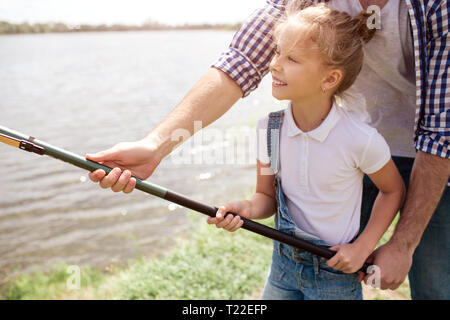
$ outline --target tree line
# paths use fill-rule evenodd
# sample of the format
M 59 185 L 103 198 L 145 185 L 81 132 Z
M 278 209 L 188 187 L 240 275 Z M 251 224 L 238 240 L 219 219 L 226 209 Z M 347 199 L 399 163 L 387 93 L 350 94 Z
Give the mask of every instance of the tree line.
M 0 34 L 18 34 L 41 33 L 52 33 L 75 32 L 93 32 L 116 31 L 137 31 L 160 30 L 206 30 L 210 29 L 219 30 L 237 30 L 241 23 L 233 24 L 187 24 L 175 26 L 163 24 L 158 22 L 152 21 L 147 22 L 141 25 L 134 26 L 130 25 L 115 24 L 109 25 L 104 24 L 96 25 L 81 24 L 79 25 L 69 25 L 62 23 L 40 23 L 30 24 L 27 22 L 17 24 L 4 21 L 0 21 Z

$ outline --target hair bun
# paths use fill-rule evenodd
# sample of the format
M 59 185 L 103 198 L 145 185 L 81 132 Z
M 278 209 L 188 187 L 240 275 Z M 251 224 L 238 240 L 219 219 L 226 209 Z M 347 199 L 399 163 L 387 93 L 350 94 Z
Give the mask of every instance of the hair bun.
M 363 10 L 356 16 L 354 18 L 356 21 L 358 27 L 358 33 L 364 43 L 366 43 L 370 41 L 373 37 L 376 31 L 376 28 L 369 28 L 367 22 L 368 18 L 372 16 L 372 13 L 369 13 Z

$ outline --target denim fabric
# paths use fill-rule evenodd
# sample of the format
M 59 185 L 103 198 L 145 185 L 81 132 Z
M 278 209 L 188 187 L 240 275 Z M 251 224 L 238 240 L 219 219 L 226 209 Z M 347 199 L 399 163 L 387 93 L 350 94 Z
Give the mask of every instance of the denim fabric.
M 286 299 L 293 300 L 318 300 L 337 299 L 342 300 L 347 299 L 362 300 L 362 290 L 361 285 L 357 280 L 357 275 L 353 274 L 346 274 L 340 271 L 334 270 L 326 265 L 326 261 L 317 256 L 307 252 L 299 250 L 274 240 L 274 246 L 271 269 L 263 291 L 262 299 L 267 300 L 282 300 Z M 318 245 L 326 245 L 326 243 L 319 239 L 308 234 L 297 227 L 289 215 L 278 175 L 276 177 L 276 184 L 278 211 L 275 221 L 275 228 L 281 231 L 305 239 Z
M 418 300 L 429 299 L 450 299 L 450 192 L 449 187 L 446 187 L 439 204 L 430 221 L 414 254 L 412 267 L 409 273 L 409 279 L 412 299 Z M 367 224 L 378 190 L 371 180 L 365 175 L 362 204 L 361 227 L 361 232 Z M 414 158 L 396 157 L 392 157 L 398 168 L 407 188 L 414 161 Z

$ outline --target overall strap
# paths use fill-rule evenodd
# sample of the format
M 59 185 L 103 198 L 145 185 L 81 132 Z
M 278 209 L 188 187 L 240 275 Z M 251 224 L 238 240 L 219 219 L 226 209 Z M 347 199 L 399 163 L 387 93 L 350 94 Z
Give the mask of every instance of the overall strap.
M 280 166 L 279 162 L 280 136 L 281 127 L 284 114 L 284 110 L 285 109 L 270 113 L 269 116 L 267 131 L 267 149 L 270 160 L 270 165 L 275 175 L 278 173 Z

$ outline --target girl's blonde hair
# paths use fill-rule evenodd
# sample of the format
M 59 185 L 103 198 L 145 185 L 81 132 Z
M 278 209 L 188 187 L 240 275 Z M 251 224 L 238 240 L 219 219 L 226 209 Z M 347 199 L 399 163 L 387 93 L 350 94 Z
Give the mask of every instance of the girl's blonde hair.
M 342 71 L 343 76 L 334 93 L 339 94 L 348 89 L 354 82 L 362 67 L 363 59 L 364 55 L 363 50 L 363 44 L 368 42 L 373 36 L 376 29 L 369 29 L 367 25 L 367 19 L 371 15 L 363 11 L 354 18 L 347 13 L 334 10 L 323 4 L 312 5 L 311 1 L 299 0 L 292 0 L 287 3 L 285 15 L 275 24 L 273 35 L 276 40 L 285 26 L 291 22 L 307 26 L 306 33 L 302 33 L 301 37 L 306 36 L 315 43 L 323 59 L 325 65 L 338 68 Z

